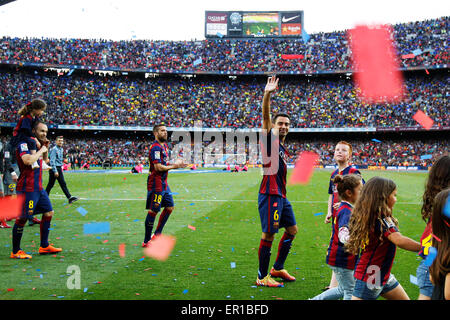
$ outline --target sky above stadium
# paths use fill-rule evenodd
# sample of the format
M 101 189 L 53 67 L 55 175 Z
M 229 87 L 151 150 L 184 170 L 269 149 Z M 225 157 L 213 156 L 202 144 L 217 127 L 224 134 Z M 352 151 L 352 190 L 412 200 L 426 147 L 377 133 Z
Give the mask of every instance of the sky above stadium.
M 358 24 L 388 23 L 393 24 L 449 16 L 450 8 L 447 1 L 441 0 L 426 1 L 420 0 L 381 0 L 373 1 L 351 0 L 316 0 L 302 1 L 280 0 L 276 1 L 256 0 L 193 0 L 189 1 L 175 0 L 29 0 L 18 0 L 0 7 L 0 36 L 23 37 L 78 38 L 87 38 L 119 40 L 144 39 L 161 40 L 178 40 L 205 39 L 205 11 L 289 11 L 304 10 L 304 28 L 309 33 L 339 31 L 349 29 Z

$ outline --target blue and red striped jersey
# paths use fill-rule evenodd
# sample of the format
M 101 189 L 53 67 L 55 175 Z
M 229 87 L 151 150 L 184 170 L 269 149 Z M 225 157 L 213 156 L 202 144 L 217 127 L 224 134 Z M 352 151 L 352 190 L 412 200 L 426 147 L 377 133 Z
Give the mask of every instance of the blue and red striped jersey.
M 36 150 L 36 142 L 31 139 L 26 140 L 28 141 L 22 140 L 20 141 L 16 149 L 16 153 L 17 163 L 19 167 L 20 173 L 17 184 L 16 190 L 22 192 L 30 192 L 41 191 L 43 190 L 42 181 L 42 159 L 37 160 L 39 167 L 32 170 L 32 165 L 25 165 L 21 157 L 26 154 L 31 154 L 31 150 Z
M 150 169 L 148 178 L 147 183 L 147 191 L 160 192 L 167 190 L 168 185 L 167 180 L 168 175 L 168 171 L 160 172 L 156 171 L 154 166 L 156 163 L 160 163 L 163 165 L 168 165 L 169 157 L 169 152 L 168 148 L 167 143 L 160 144 L 156 139 L 151 146 L 149 151 Z
M 264 148 L 263 157 L 263 167 L 264 175 L 260 186 L 259 193 L 264 194 L 277 195 L 286 198 L 286 187 L 287 165 L 288 160 L 290 156 L 288 150 L 283 145 L 277 136 L 271 130 L 269 136 L 262 134 L 263 138 L 261 144 L 261 148 Z M 278 166 L 277 171 L 275 174 L 276 164 L 269 160 L 271 159 L 264 159 L 264 153 L 270 158 L 272 149 L 277 143 L 279 144 L 278 153 Z
M 29 114 L 22 116 L 21 117 L 16 125 L 15 130 L 14 128 L 13 135 L 14 137 L 18 136 L 19 133 L 22 133 L 29 137 L 32 136 L 32 131 L 33 125 L 36 120 L 35 118 L 34 118 Z
M 332 172 L 329 184 L 328 194 L 332 194 L 332 206 L 337 203 L 341 200 L 339 200 L 339 195 L 337 189 L 337 185 L 333 183 L 333 181 L 336 175 L 358 174 L 361 175 L 360 171 L 358 170 L 354 167 L 350 165 L 345 168 L 341 171 L 340 172 L 338 168 Z M 334 220 L 336 216 L 336 210 L 332 207 L 332 224 Z M 363 179 L 363 183 L 364 185 L 364 181 Z
M 329 265 L 352 270 L 354 269 L 356 262 L 356 256 L 346 252 L 344 245 L 339 239 L 339 230 L 344 227 L 348 228 L 348 224 L 351 214 L 353 208 L 351 204 L 347 202 L 342 201 L 337 211 L 336 216 L 328 249 L 327 253 L 326 262 Z
M 391 234 L 399 231 L 391 219 L 382 214 L 381 220 L 377 219 L 374 229 L 370 231 L 366 244 L 362 250 L 359 258 L 356 264 L 354 275 L 355 278 L 365 282 L 367 282 L 369 276 L 374 276 L 374 270 L 379 269 L 380 274 L 378 278 L 381 286 L 385 284 L 389 278 L 396 251 L 396 245 L 387 238 Z

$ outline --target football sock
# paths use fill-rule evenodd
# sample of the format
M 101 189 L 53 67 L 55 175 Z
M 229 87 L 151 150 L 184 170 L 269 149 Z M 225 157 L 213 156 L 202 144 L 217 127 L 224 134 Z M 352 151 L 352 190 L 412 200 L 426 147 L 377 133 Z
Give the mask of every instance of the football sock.
M 274 266 L 273 266 L 275 270 L 279 270 L 284 269 L 284 264 L 292 244 L 292 242 L 295 237 L 295 235 L 290 235 L 289 233 L 285 232 L 280 240 L 278 248 L 278 252 L 276 260 Z
M 157 213 L 155 213 L 151 211 L 149 211 L 146 218 L 145 223 L 145 234 L 144 241 L 145 243 L 149 241 L 151 237 L 152 232 L 155 219 Z
M 161 234 L 164 227 L 169 217 L 172 212 L 173 211 L 166 208 L 165 207 L 159 218 L 158 224 L 156 230 L 155 229 L 155 234 Z
M 270 259 L 271 253 L 272 241 L 261 239 L 258 253 L 259 263 L 258 277 L 259 279 L 263 279 L 268 274 L 268 270 Z
M 23 229 L 25 224 L 27 220 L 25 219 L 16 219 L 12 232 L 12 240 L 13 248 L 12 252 L 15 254 L 16 252 L 20 250 L 20 244 L 23 232 Z
M 43 249 L 44 248 L 48 247 L 49 243 L 48 240 L 50 228 L 50 224 L 52 217 L 53 216 L 47 216 L 43 215 L 40 225 L 40 241 L 41 241 L 40 245 Z

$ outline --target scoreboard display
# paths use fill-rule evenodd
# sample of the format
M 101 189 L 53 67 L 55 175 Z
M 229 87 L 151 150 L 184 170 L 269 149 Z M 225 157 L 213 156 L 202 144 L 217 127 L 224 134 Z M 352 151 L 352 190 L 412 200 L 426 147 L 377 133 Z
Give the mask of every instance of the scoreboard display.
M 205 38 L 242 38 L 265 37 L 301 37 L 303 28 L 303 11 L 205 11 Z

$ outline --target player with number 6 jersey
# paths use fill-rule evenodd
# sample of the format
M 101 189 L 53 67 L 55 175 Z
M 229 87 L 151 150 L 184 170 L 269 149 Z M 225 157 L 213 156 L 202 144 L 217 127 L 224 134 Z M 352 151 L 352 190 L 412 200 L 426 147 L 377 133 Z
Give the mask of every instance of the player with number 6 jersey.
M 258 196 L 258 208 L 261 222 L 262 232 L 258 254 L 259 264 L 258 274 L 256 282 L 257 286 L 282 287 L 283 283 L 277 281 L 271 277 L 277 277 L 287 281 L 296 281 L 295 277 L 291 276 L 284 267 L 284 265 L 297 231 L 296 219 L 291 204 L 286 197 L 286 183 L 288 152 L 283 143 L 289 131 L 290 121 L 289 115 L 280 112 L 272 118 L 270 112 L 270 95 L 278 87 L 278 79 L 274 76 L 269 78 L 264 91 L 262 107 L 263 119 L 262 127 L 263 131 L 262 137 L 263 177 Z M 272 243 L 275 235 L 280 228 L 286 228 L 278 246 L 278 253 L 275 262 L 268 275 L 268 269 L 270 261 Z

